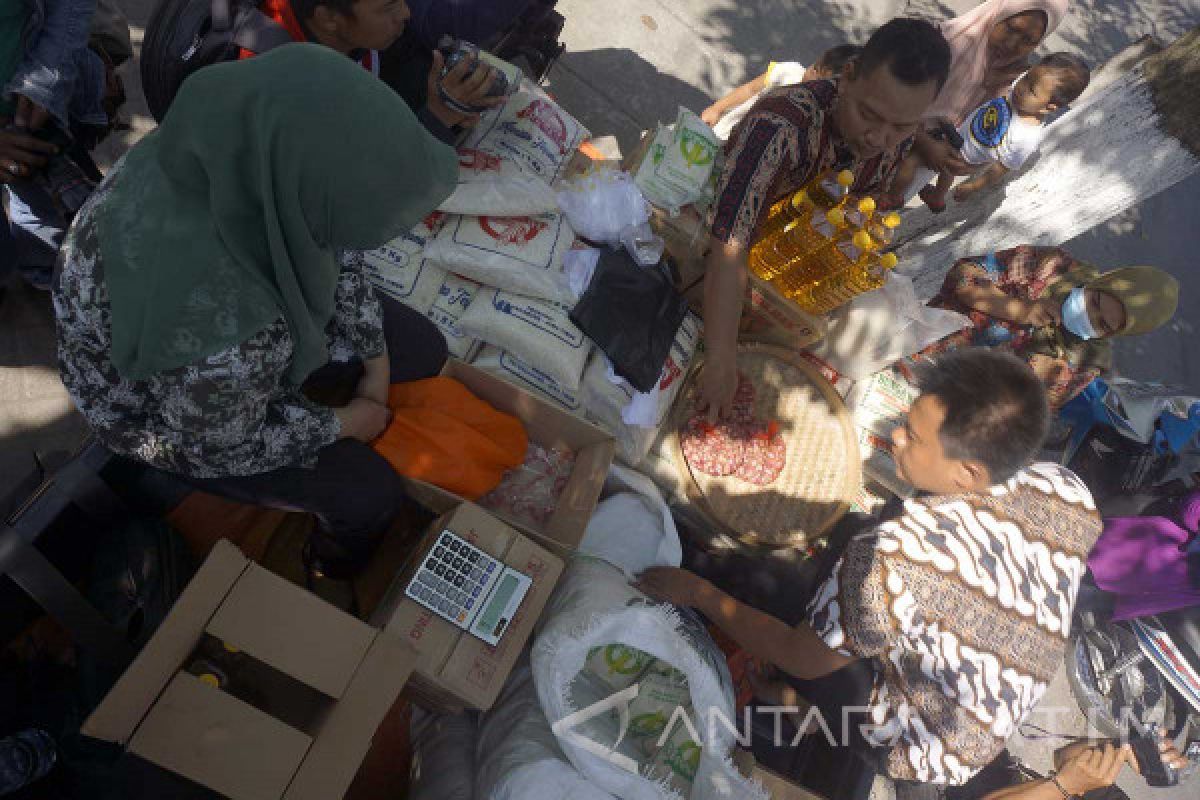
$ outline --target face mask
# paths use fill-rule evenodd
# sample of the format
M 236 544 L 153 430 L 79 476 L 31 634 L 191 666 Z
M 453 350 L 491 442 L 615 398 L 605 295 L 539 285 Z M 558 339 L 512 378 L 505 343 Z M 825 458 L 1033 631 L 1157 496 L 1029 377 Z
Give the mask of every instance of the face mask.
M 1083 288 L 1076 288 L 1070 292 L 1062 306 L 1062 319 L 1063 325 L 1067 330 L 1081 339 L 1085 340 L 1096 339 L 1098 335 L 1091 323 L 1088 315 L 1085 291 Z

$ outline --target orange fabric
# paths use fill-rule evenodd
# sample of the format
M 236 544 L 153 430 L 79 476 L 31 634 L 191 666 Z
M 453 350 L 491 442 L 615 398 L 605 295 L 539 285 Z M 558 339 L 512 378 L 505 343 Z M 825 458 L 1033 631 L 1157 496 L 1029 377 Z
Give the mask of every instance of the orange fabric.
M 516 418 L 498 411 L 476 397 L 459 382 L 444 376 L 395 385 L 390 388 L 389 405 L 393 412 L 393 420 L 373 446 L 400 474 L 425 481 L 473 501 L 499 485 L 505 472 L 522 464 L 526 455 L 528 440 L 521 422 Z
M 291 6 L 290 0 L 265 0 L 260 4 L 259 9 L 263 14 L 282 26 L 288 31 L 294 42 L 306 42 L 307 38 Z M 255 52 L 242 48 L 239 53 L 239 61 L 256 56 Z

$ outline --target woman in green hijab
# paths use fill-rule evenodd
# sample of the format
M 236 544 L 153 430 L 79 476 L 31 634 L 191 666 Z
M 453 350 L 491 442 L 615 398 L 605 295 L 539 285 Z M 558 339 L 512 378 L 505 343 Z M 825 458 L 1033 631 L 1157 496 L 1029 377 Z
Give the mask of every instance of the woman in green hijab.
M 455 151 L 431 137 L 392 90 L 328 47 L 296 43 L 256 59 L 208 67 L 188 79 L 164 121 L 119 163 L 78 216 L 66 241 L 54 289 L 62 380 L 98 438 L 118 453 L 180 476 L 196 486 L 246 502 L 312 512 L 319 520 L 307 552 L 312 567 L 336 578 L 358 570 L 406 499 L 398 476 L 367 444 L 386 427 L 388 384 L 436 375 L 447 353 L 444 338 L 424 316 L 375 295 L 355 261 L 338 262 L 338 250 L 375 248 L 410 229 L 451 193 L 458 172 Z M 312 401 L 301 388 L 317 372 L 352 376 L 353 399 L 336 409 Z
M 1004 347 L 1024 359 L 1045 382 L 1051 407 L 1056 410 L 1079 394 L 1094 379 L 1112 369 L 1113 361 L 1112 338 L 1147 333 L 1161 327 L 1173 317 L 1178 303 L 1179 284 L 1171 275 L 1150 266 L 1127 267 L 1101 273 L 1057 247 L 1023 246 L 979 257 L 963 259 L 955 264 L 931 305 L 958 311 L 970 317 L 971 325 L 924 350 L 913 359 L 919 360 L 962 346 Z

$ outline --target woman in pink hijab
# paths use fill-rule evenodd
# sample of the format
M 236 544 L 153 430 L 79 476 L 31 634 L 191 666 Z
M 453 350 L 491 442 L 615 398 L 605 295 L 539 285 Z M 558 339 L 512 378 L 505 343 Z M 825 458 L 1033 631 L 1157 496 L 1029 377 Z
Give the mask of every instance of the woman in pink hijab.
M 977 106 L 1001 93 L 1028 68 L 1028 57 L 1060 23 L 1068 10 L 1069 0 L 987 0 L 972 10 L 942 24 L 940 29 L 951 47 L 953 58 L 948 81 L 927 113 L 928 118 L 944 118 L 957 127 Z M 949 143 L 936 140 L 926 134 L 919 134 L 915 146 L 926 164 L 939 171 L 965 175 L 972 170 Z

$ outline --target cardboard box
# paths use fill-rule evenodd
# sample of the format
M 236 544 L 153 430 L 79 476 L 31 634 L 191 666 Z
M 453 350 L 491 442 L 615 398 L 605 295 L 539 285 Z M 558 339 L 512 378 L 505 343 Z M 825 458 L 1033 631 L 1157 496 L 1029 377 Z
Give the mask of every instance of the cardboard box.
M 568 450 L 575 454 L 574 467 L 552 515 L 543 527 L 501 513 L 497 516 L 562 556 L 569 556 L 583 539 L 587 524 L 593 514 L 615 453 L 615 441 L 609 433 L 498 377 L 452 358 L 445 366 L 442 375 L 458 380 L 476 396 L 498 410 L 516 416 L 524 425 L 530 442 L 552 449 Z M 405 478 L 411 496 L 437 513 L 447 513 L 464 502 L 464 498 L 426 482 Z
M 810 346 L 823 338 L 826 332 L 825 319 L 807 313 L 796 304 L 785 297 L 769 283 L 750 273 L 740 329 L 741 337 L 755 341 L 782 346 L 795 351 Z
M 88 719 L 81 730 L 91 737 L 121 744 L 131 752 L 235 800 L 325 800 L 344 796 L 376 732 L 417 662 L 417 652 L 394 635 L 374 629 L 246 559 L 234 545 L 221 540 L 184 591 L 153 637 Z M 207 634 L 236 649 L 240 680 L 228 683 L 229 693 L 184 670 Z M 256 700 L 255 706 L 231 692 Z
M 526 644 L 565 566 L 562 560 L 473 503 L 464 502 L 433 524 L 409 563 L 396 578 L 389 591 L 372 616 L 372 624 L 413 645 L 420 652 L 406 692 L 424 706 L 447 711 L 466 709 L 486 710 L 492 706 Z M 455 626 L 407 597 L 403 592 L 439 534 L 446 529 L 532 579 L 532 583 L 517 612 L 495 648 Z

